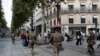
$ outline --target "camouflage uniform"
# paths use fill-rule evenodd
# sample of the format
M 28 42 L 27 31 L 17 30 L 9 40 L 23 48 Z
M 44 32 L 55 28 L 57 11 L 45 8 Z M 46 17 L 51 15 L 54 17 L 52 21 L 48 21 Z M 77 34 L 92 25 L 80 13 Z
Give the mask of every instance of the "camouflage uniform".
M 94 51 L 93 45 L 95 44 L 95 36 L 93 32 L 89 32 L 89 35 L 87 39 L 88 47 L 88 51 L 91 55 L 92 53 L 93 55 Z
M 64 39 L 61 33 L 57 32 L 56 32 L 52 34 L 50 39 L 51 39 L 53 47 L 54 53 L 56 53 L 57 56 L 59 56 L 59 48 L 61 47 L 63 39 Z
M 34 32 L 30 32 L 29 37 L 29 47 L 32 48 L 34 47 L 35 40 L 34 39 L 36 35 Z

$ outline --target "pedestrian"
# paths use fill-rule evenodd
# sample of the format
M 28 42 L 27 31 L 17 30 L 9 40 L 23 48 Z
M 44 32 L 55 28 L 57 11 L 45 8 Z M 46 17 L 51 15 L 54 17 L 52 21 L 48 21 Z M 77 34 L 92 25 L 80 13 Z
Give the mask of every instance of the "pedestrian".
M 41 33 L 38 33 L 37 38 L 38 43 L 41 43 L 42 40 Z
M 48 39 L 49 41 L 51 34 L 51 30 L 48 30 L 48 35 L 47 33 Z
M 72 31 L 71 36 L 71 41 L 73 41 L 74 33 L 73 29 Z
M 27 30 L 26 35 L 28 42 L 29 40 L 29 31 Z
M 47 42 L 48 41 L 47 36 L 47 32 L 45 32 L 44 35 L 45 42 Z
M 25 46 L 26 37 L 26 33 L 24 29 L 23 29 L 20 34 L 22 45 Z
M 25 31 L 24 40 L 24 46 L 26 46 L 27 47 L 29 42 L 28 38 L 29 40 L 29 32 L 27 31 Z
M 81 35 L 80 31 L 77 31 L 76 34 L 76 39 L 77 39 L 76 44 L 78 47 L 79 44 L 82 45 L 81 40 Z
M 36 32 L 35 34 L 34 29 L 31 29 L 30 33 L 29 34 L 29 46 L 31 49 L 32 53 L 34 53 L 33 50 L 34 52 L 34 47 L 36 36 Z
M 90 55 L 94 55 L 95 52 L 93 46 L 95 43 L 95 36 L 93 32 L 92 33 L 92 29 L 88 29 L 88 33 L 89 32 L 87 37 L 87 41 L 88 45 L 87 43 L 88 49 L 88 51 L 87 51 Z
M 13 31 L 11 34 L 12 43 L 15 44 L 15 33 Z
M 67 42 L 71 41 L 71 37 L 66 33 L 65 34 L 66 39 L 67 38 L 66 42 L 69 41 Z
M 97 40 L 99 40 L 100 41 L 100 33 L 98 33 Z M 97 45 L 97 49 L 98 48 L 100 47 L 100 43 Z
M 61 45 L 62 47 L 62 42 L 64 39 L 63 35 L 57 31 L 59 30 L 57 28 L 54 33 L 51 35 L 50 39 L 52 42 L 53 49 L 55 56 L 59 56 L 59 52 Z

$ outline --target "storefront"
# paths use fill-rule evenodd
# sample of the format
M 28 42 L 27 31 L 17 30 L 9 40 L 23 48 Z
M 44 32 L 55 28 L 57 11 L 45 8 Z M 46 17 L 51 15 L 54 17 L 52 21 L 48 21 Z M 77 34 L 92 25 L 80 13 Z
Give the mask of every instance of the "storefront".
M 83 33 L 86 33 L 86 25 L 84 24 L 69 24 L 68 29 L 69 27 L 69 34 L 72 35 L 70 34 L 76 35 L 76 31 L 79 31 Z

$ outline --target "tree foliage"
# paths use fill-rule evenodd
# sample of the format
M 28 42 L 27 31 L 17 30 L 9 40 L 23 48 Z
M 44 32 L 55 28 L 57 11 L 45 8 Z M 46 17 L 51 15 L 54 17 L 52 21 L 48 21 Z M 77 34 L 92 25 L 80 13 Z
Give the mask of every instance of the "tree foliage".
M 41 5 L 42 10 L 43 8 L 44 7 L 46 3 L 45 2 L 51 1 L 51 3 L 56 1 L 54 0 L 13 0 L 13 11 L 12 9 L 13 13 L 12 19 L 12 23 L 11 27 L 12 31 L 14 31 L 20 27 L 27 21 L 28 21 L 29 17 L 34 18 L 32 17 L 33 15 L 33 11 L 35 8 L 35 6 L 41 3 L 42 7 Z M 59 0 L 62 1 L 64 0 Z
M 12 22 L 12 26 L 11 24 L 12 31 L 14 31 L 20 27 L 27 21 L 28 21 L 29 17 L 33 16 L 33 9 L 34 9 L 36 5 L 38 0 L 13 0 L 13 11 Z
M 4 13 L 2 9 L 2 5 L 1 0 L 0 1 L 0 27 L 5 28 L 7 28 L 7 24 L 6 26 L 7 23 L 5 19 L 4 18 Z

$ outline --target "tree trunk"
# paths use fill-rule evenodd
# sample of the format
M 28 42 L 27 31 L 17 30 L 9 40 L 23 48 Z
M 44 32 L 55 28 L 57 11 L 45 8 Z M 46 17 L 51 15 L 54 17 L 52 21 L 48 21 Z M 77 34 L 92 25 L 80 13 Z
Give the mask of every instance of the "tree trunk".
M 42 29 L 41 35 L 43 43 L 44 43 L 44 24 L 45 20 L 44 13 L 44 3 L 42 3 L 42 26 L 41 31 Z
M 31 20 L 31 29 L 35 29 L 33 28 L 34 22 L 33 17 L 33 13 L 32 11 Z

